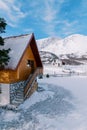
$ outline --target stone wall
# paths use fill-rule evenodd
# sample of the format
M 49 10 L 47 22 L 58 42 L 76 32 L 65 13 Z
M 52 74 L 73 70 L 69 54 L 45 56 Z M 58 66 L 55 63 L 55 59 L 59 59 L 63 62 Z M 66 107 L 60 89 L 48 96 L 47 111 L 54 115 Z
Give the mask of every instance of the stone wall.
M 23 89 L 25 85 L 25 81 L 20 81 L 22 82 L 18 82 L 16 83 L 10 84 L 10 102 L 13 102 L 11 101 L 15 99 L 17 95 L 17 91 L 20 90 L 20 92 L 22 88 Z

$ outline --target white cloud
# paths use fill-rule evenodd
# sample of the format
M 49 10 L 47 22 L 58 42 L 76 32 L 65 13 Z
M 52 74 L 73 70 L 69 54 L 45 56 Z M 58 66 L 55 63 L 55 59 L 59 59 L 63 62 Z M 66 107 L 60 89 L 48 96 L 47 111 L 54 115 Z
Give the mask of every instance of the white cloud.
M 55 10 L 53 6 L 54 2 L 53 0 L 47 0 L 49 1 L 45 1 L 45 5 L 44 16 L 42 18 L 45 22 L 49 22 L 48 23 L 53 21 L 55 18 L 57 11 L 58 10 Z
M 18 21 L 22 18 L 24 18 L 27 14 L 28 13 L 24 13 L 21 11 L 21 7 L 19 3 L 17 1 L 17 4 L 15 0 L 8 0 L 10 1 L 6 0 L 0 0 L 0 11 L 2 14 L 2 18 L 3 16 L 6 20 L 8 25 L 9 25 L 13 27 L 17 25 Z
M 62 5 L 65 2 L 65 0 L 60 0 L 60 1 L 57 1 L 57 3 L 56 3 L 56 0 L 46 0 L 44 2 L 45 7 L 44 7 L 44 11 L 43 11 L 44 13 L 43 13 L 43 18 L 42 18 L 45 22 L 53 22 L 56 18 L 58 18 L 58 17 Z M 56 5 L 57 4 L 57 5 Z
M 66 29 L 68 27 L 72 27 L 79 22 L 75 20 L 75 21 L 70 22 L 66 20 L 65 20 L 61 22 L 65 25 Z
M 67 34 L 71 32 L 74 32 L 76 27 L 75 26 L 77 21 L 70 22 L 69 23 L 68 18 L 63 19 L 63 14 L 61 17 L 61 9 L 62 5 L 68 0 L 45 0 L 43 1 L 39 0 L 35 1 L 35 0 L 30 1 L 26 0 L 26 3 L 18 1 L 19 0 L 0 0 L 0 12 L 2 15 L 0 17 L 4 17 L 8 25 L 12 26 L 10 27 L 14 27 L 18 26 L 19 22 L 23 19 L 25 18 L 26 21 L 26 15 L 27 17 L 28 15 L 27 20 L 29 19 L 30 25 L 31 25 L 29 29 L 22 29 L 25 33 L 30 32 L 28 33 L 35 32 L 33 31 L 38 27 L 39 29 L 37 30 L 41 29 L 41 31 L 49 36 L 55 36 L 57 32 L 61 33 L 63 33 Z M 57 28 L 61 30 L 59 30 L 57 31 Z M 34 29 L 33 28 L 33 27 L 37 27 Z M 28 8 L 27 6 L 28 4 Z M 24 11 L 26 12 L 23 12 Z
M 9 8 L 6 3 L 2 0 L 0 2 L 0 11 L 1 9 L 5 11 L 9 11 Z
M 75 31 L 79 31 L 78 26 L 76 26 L 78 23 L 78 21 L 74 21 L 70 22 L 65 20 L 63 22 L 62 20 L 63 28 L 61 30 L 62 34 L 66 35 L 64 36 L 69 35 L 75 33 L 77 32 Z
M 63 0 L 57 1 L 57 9 L 56 7 L 55 9 L 56 5 L 55 4 L 56 0 L 47 0 L 49 1 L 45 1 L 45 5 L 43 13 L 42 20 L 45 22 L 46 26 L 44 28 L 45 32 L 49 35 L 56 35 L 56 33 L 55 29 L 59 21 L 57 23 L 56 19 L 58 19 L 60 10 L 62 5 L 63 4 L 65 0 Z
M 46 34 L 50 36 L 50 35 L 54 35 L 56 34 L 56 30 L 55 29 L 58 24 L 57 20 L 59 17 L 60 10 L 62 5 L 65 1 L 66 0 L 58 0 L 60 1 L 52 0 L 48 0 L 40 1 L 42 0 L 38 0 L 36 1 L 32 1 L 29 6 L 34 9 L 27 10 L 29 11 L 28 12 L 29 16 L 35 18 L 35 21 L 37 24 L 41 25 L 41 27 L 42 31 L 46 33 Z M 32 15 L 33 14 L 35 15 Z M 38 23 L 37 22 L 38 20 Z M 42 22 L 42 25 L 41 24 Z

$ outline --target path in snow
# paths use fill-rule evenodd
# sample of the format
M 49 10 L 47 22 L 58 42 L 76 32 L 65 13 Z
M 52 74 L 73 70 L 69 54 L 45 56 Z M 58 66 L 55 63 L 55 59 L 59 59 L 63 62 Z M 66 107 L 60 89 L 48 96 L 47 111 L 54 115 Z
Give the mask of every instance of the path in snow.
M 76 77 L 72 76 L 74 77 L 52 77 L 39 80 L 39 88 L 37 92 L 36 92 L 27 100 L 19 107 L 19 111 L 17 112 L 9 111 L 0 109 L 0 130 L 87 130 L 87 85 L 87 77 Z
M 57 85 L 48 84 L 44 84 L 40 83 L 39 86 L 38 90 L 35 94 L 35 97 L 36 99 L 39 94 L 39 98 L 43 97 L 42 98 L 44 99 L 40 99 L 42 101 L 36 100 L 38 101 L 34 104 L 33 104 L 28 108 L 25 107 L 24 104 L 22 105 L 20 110 L 18 111 L 20 112 L 5 111 L 0 109 L 0 130 L 4 130 L 4 129 L 8 130 L 12 129 L 13 130 L 17 129 L 18 130 L 22 129 L 25 130 L 29 129 L 33 130 L 38 128 L 36 127 L 40 127 L 39 125 L 39 121 L 37 117 L 39 116 L 43 116 L 48 118 L 52 118 L 52 119 L 56 117 L 57 116 L 65 116 L 71 112 L 74 108 L 73 104 L 71 102 L 73 98 L 71 93 L 68 90 L 61 87 L 55 86 Z M 33 103 L 32 96 L 31 98 L 31 99 Z M 45 98 L 43 96 L 44 94 Z M 28 102 L 28 101 L 29 100 L 25 101 Z

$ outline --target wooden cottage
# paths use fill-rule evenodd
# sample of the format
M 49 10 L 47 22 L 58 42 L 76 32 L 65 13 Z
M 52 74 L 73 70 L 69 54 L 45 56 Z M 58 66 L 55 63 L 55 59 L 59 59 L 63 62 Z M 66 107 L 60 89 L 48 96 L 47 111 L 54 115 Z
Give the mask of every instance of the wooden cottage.
M 37 88 L 37 76 L 42 74 L 43 72 L 43 67 L 38 50 L 35 39 L 33 34 L 29 34 L 31 35 L 25 35 L 10 37 L 4 39 L 5 44 L 4 47 L 6 49 L 10 48 L 11 50 L 9 54 L 10 58 L 10 60 L 8 64 L 3 70 L 1 68 L 0 71 L 0 105 L 4 105 L 11 104 L 18 105 L 21 103 L 34 92 Z

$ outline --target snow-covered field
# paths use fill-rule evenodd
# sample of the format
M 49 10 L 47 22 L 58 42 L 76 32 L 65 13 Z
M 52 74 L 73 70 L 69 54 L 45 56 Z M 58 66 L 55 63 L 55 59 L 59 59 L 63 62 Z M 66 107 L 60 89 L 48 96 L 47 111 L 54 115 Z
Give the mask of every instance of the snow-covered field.
M 57 77 L 51 76 L 48 78 L 44 77 L 43 79 L 38 79 L 39 85 L 39 87 L 37 91 L 28 99 L 21 105 L 19 106 L 18 111 L 15 111 L 0 109 L 0 130 L 87 130 L 87 85 L 87 76 L 82 76 L 78 75 L 80 76 L 75 76 Z
M 45 76 L 47 74 L 52 75 L 56 76 L 54 75 L 59 76 L 64 76 L 77 75 L 82 75 L 86 76 L 87 74 L 87 64 L 83 65 L 76 65 L 78 66 L 65 65 L 60 67 L 53 65 L 44 65 L 44 72 Z

